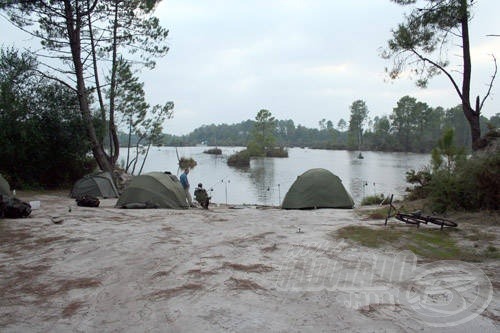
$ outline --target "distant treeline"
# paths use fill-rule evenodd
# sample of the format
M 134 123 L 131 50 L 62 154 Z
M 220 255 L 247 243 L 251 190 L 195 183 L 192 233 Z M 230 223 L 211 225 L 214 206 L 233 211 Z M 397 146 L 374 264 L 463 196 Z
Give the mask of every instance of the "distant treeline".
M 427 109 L 418 113 L 412 112 L 402 112 L 396 108 L 392 114 L 388 116 L 376 117 L 368 121 L 367 128 L 363 131 L 362 143 L 359 147 L 349 131 L 349 124 L 343 120 L 339 121 L 338 126 L 333 126 L 333 122 L 324 120 L 318 121 L 318 128 L 308 128 L 304 126 L 295 124 L 293 120 L 277 120 L 274 134 L 276 138 L 277 145 L 284 147 L 306 147 L 320 149 L 335 149 L 389 151 L 430 152 L 446 128 L 453 128 L 455 132 L 455 144 L 469 149 L 471 144 L 470 128 L 463 114 L 461 105 L 447 110 L 440 107 Z M 204 125 L 194 130 L 189 134 L 180 136 L 164 134 L 159 144 L 166 146 L 192 146 L 203 144 L 210 146 L 247 146 L 254 124 L 255 120 L 248 120 L 235 124 Z M 500 112 L 490 118 L 481 117 L 481 132 L 486 133 L 489 127 L 500 128 Z M 121 133 L 120 138 L 121 146 L 126 147 L 128 138 L 126 134 Z M 138 141 L 132 136 L 131 144 L 134 145 Z
M 455 132 L 455 144 L 469 149 L 471 145 L 470 128 L 463 114 L 461 105 L 447 110 L 440 107 L 420 109 L 418 111 L 395 108 L 392 114 L 388 116 L 376 117 L 367 122 L 367 128 L 363 130 L 361 146 L 358 141 L 353 139 L 349 129 L 348 122 L 341 120 L 336 127 L 329 121 L 322 120 L 318 122 L 318 128 L 308 128 L 299 124 L 295 125 L 294 120 L 277 120 L 274 134 L 276 138 L 276 145 L 287 147 L 307 147 L 321 149 L 334 149 L 388 151 L 430 152 L 446 128 L 453 128 Z M 209 146 L 247 146 L 255 120 L 247 120 L 236 124 L 203 125 L 186 135 L 179 136 L 164 134 L 157 144 L 169 146 L 192 146 L 200 144 L 205 144 Z M 481 117 L 482 133 L 486 133 L 489 127 L 500 127 L 500 112 L 490 118 Z M 123 140 L 122 145 L 127 141 Z

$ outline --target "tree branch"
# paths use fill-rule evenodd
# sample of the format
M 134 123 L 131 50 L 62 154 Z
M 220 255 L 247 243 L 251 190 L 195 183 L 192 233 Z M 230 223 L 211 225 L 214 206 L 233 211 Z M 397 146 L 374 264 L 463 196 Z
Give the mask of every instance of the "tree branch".
M 53 80 L 67 87 L 73 91 L 76 92 L 78 91 L 73 87 L 64 81 L 56 77 L 48 75 L 48 74 L 44 72 L 37 69 L 33 70 L 42 76 L 51 80 Z
M 412 49 L 410 50 L 419 58 L 423 61 L 431 64 L 437 68 L 447 76 L 451 82 L 463 103 L 463 96 L 460 90 L 460 89 L 454 79 L 451 75 L 446 69 L 430 59 L 419 54 L 416 50 Z
M 482 108 L 485 101 L 490 94 L 491 90 L 493 86 L 493 83 L 495 79 L 497 72 L 497 68 L 498 70 L 496 59 L 494 55 L 492 54 L 493 59 L 494 63 L 494 72 L 491 78 L 491 79 L 488 90 L 486 94 L 482 100 L 477 111 L 479 113 Z

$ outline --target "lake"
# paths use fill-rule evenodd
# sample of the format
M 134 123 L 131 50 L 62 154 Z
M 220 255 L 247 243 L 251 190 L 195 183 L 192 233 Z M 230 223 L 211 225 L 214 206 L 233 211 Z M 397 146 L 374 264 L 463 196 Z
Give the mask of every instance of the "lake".
M 289 158 L 252 158 L 250 167 L 244 168 L 229 167 L 226 161 L 228 156 L 245 148 L 242 147 L 219 147 L 222 151 L 222 155 L 217 156 L 202 153 L 211 147 L 179 147 L 177 150 L 180 157 L 190 157 L 197 161 L 197 165 L 189 174 L 192 192 L 200 181 L 206 189 L 211 191 L 212 203 L 276 205 L 280 205 L 282 200 L 297 176 L 312 168 L 324 168 L 339 176 L 345 187 L 354 199 L 355 203 L 359 204 L 364 196 L 384 193 L 386 195 L 393 193 L 397 197 L 401 198 L 405 193 L 405 189 L 408 185 L 405 180 L 406 172 L 411 169 L 419 170 L 430 162 L 430 154 L 371 152 L 363 152 L 364 159 L 357 159 L 358 152 L 326 150 L 319 150 L 304 148 L 289 148 Z M 154 171 L 169 171 L 178 176 L 183 172 L 178 167 L 177 153 L 175 147 L 151 147 L 147 161 L 144 166 L 143 173 Z M 120 159 L 126 159 L 126 148 L 121 148 Z

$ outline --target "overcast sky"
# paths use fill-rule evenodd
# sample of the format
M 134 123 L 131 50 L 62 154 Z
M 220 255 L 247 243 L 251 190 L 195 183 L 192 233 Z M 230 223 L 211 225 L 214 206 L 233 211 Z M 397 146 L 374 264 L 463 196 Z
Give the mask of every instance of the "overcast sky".
M 458 96 L 444 76 L 433 79 L 426 90 L 419 89 L 408 79 L 387 82 L 384 70 L 390 63 L 379 56 L 380 50 L 391 36 L 390 30 L 403 20 L 403 8 L 387 0 L 164 0 L 156 12 L 163 26 L 170 29 L 168 56 L 158 61 L 156 69 L 142 73 L 148 100 L 152 104 L 161 104 L 172 99 L 175 104 L 174 117 L 166 122 L 164 132 L 171 134 L 185 134 L 204 124 L 237 123 L 254 117 L 260 109 L 268 109 L 277 119 L 292 119 L 294 123 L 316 128 L 321 119 L 331 120 L 335 125 L 342 118 L 348 121 L 352 102 L 361 99 L 367 103 L 370 117 L 389 115 L 400 98 L 408 94 L 433 107 L 440 106 L 450 108 L 459 104 Z M 478 0 L 470 27 L 473 68 L 473 96 L 484 96 L 493 70 L 492 53 L 500 61 L 500 37 L 487 37 L 486 34 L 500 34 L 500 0 Z M 500 112 L 500 74 L 491 95 L 484 107 L 483 114 L 488 117 Z M 7 33 L 1 33 L 0 43 L 13 43 Z M 459 62 L 458 49 L 449 53 L 451 61 Z M 0 29 L 6 31 L 8 23 L 0 18 Z

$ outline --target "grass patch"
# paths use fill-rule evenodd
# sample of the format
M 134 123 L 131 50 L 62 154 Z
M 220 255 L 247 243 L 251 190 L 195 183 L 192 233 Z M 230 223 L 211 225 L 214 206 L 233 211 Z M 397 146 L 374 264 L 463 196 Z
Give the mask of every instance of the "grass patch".
M 340 238 L 349 239 L 367 247 L 377 248 L 387 243 L 391 243 L 398 240 L 403 235 L 403 231 L 394 230 L 393 228 L 385 229 L 372 229 L 367 227 L 361 226 L 347 226 L 337 231 L 337 237 Z
M 489 243 L 483 248 L 476 248 L 471 245 L 462 245 L 457 242 L 458 230 L 452 229 L 446 229 L 442 231 L 438 229 L 413 228 L 407 229 L 390 226 L 383 228 L 372 228 L 364 226 L 347 226 L 332 234 L 336 238 L 341 238 L 353 241 L 363 246 L 374 248 L 390 246 L 400 251 L 409 250 L 421 257 L 432 260 L 459 260 L 471 262 L 476 262 L 491 259 L 500 259 L 500 252 L 496 247 Z
M 381 208 L 366 210 L 360 211 L 361 214 L 369 219 L 379 220 L 380 219 L 384 219 L 387 217 L 388 209 L 387 207 L 381 207 Z
M 385 198 L 383 194 L 379 195 L 373 195 L 367 196 L 362 199 L 361 206 L 374 205 L 378 205 L 387 200 L 387 198 Z
M 461 248 L 458 247 L 456 240 L 451 237 L 448 230 L 426 230 L 422 229 L 412 235 L 404 235 L 410 237 L 404 237 L 407 241 L 406 247 L 419 256 L 437 260 L 450 260 L 457 259 L 461 260 L 465 259 L 465 256 L 469 257 L 469 254 L 464 252 Z M 470 257 L 468 261 L 477 261 L 475 260 L 470 260 Z

